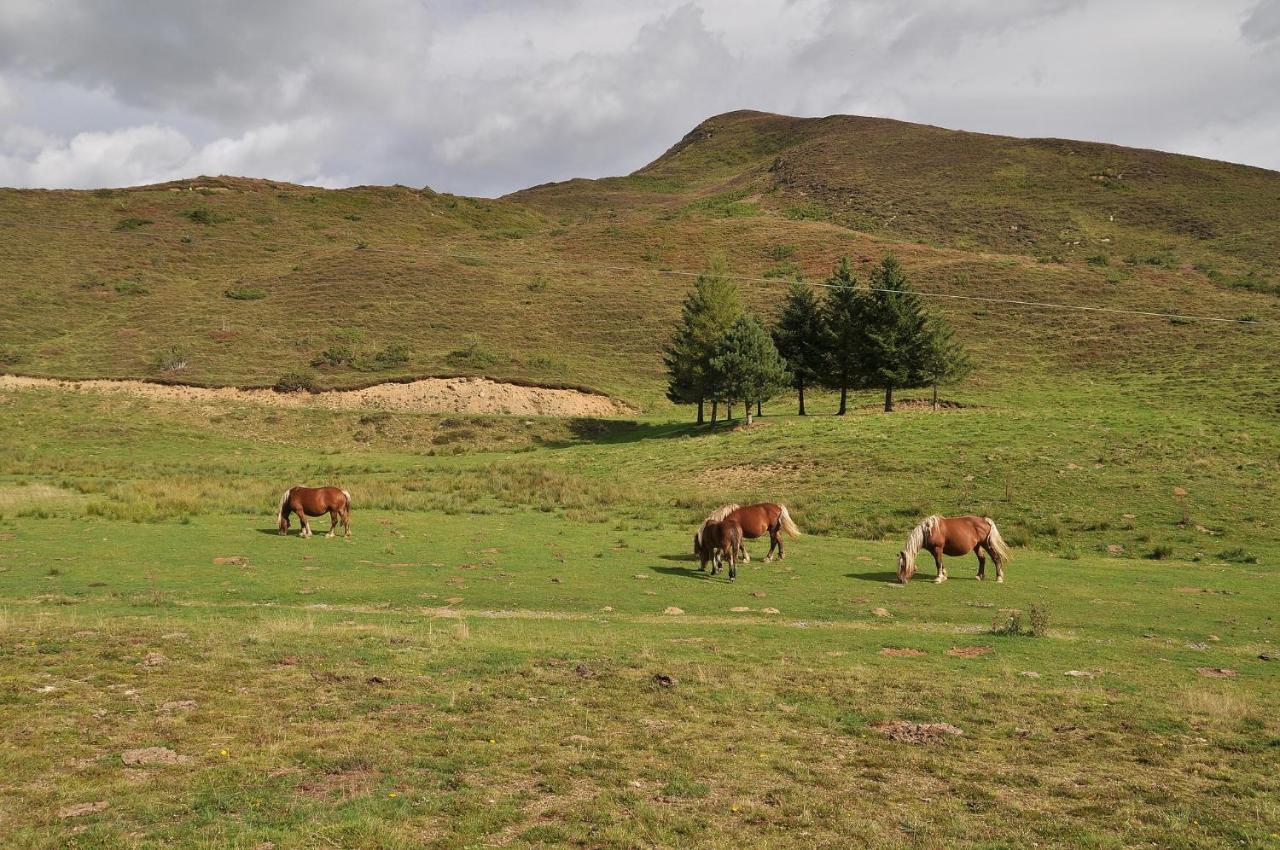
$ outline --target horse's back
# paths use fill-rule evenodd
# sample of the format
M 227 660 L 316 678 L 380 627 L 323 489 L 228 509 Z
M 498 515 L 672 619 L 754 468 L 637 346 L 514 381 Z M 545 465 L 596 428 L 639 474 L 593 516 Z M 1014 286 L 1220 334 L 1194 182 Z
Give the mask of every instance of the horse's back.
M 945 541 L 943 542 L 945 553 L 951 555 L 966 555 L 977 544 L 986 538 L 990 530 L 990 522 L 986 518 L 972 515 L 953 517 L 942 517 L 938 527 Z
M 775 503 L 762 502 L 741 507 L 729 514 L 728 518 L 738 523 L 742 534 L 752 538 L 761 536 L 777 521 L 781 513 L 781 507 Z

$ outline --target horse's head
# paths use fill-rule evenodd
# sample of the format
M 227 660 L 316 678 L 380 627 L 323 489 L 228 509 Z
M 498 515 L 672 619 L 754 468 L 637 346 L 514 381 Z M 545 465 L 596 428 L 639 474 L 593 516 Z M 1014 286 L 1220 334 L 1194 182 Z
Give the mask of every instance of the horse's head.
M 904 584 L 908 582 L 914 574 L 916 566 L 914 557 L 909 557 L 906 551 L 900 551 L 898 556 L 897 571 L 897 577 L 899 582 Z
M 696 556 L 700 554 L 701 550 L 701 534 L 700 532 L 693 535 L 693 543 L 692 554 Z
M 278 515 L 278 529 L 280 534 L 286 534 L 290 526 L 290 522 L 288 514 L 282 511 Z

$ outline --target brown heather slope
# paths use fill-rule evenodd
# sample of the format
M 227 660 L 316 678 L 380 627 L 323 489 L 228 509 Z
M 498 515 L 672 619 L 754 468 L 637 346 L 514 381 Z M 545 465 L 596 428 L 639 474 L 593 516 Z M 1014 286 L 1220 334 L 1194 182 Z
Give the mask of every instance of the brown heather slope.
M 771 317 L 794 274 L 819 279 L 844 254 L 864 273 L 889 249 L 899 254 L 918 289 L 950 294 L 1280 320 L 1280 306 L 1269 288 L 1280 226 L 1280 175 L 1252 168 L 1103 145 L 1003 138 L 852 116 L 808 120 L 741 111 L 707 120 L 651 165 L 630 176 L 543 185 L 496 200 L 471 199 L 397 186 L 327 190 L 242 178 L 201 178 L 156 186 L 86 192 L 0 190 L 0 278 L 9 302 L 0 315 L 0 371 L 65 378 L 147 377 L 207 384 L 271 386 L 284 372 L 308 372 L 321 387 L 348 387 L 424 375 L 472 375 L 598 389 L 648 409 L 664 406 L 660 354 L 690 280 L 663 272 L 701 269 L 709 255 L 722 254 L 736 273 L 764 280 L 740 282 L 749 306 Z M 942 300 L 930 302 L 950 318 L 984 367 L 958 392 L 981 396 L 1065 376 L 1133 383 L 1165 399 L 1203 400 L 1271 410 L 1274 388 L 1261 364 L 1275 362 L 1272 328 L 1173 323 L 1165 319 L 1049 311 L 1039 307 Z

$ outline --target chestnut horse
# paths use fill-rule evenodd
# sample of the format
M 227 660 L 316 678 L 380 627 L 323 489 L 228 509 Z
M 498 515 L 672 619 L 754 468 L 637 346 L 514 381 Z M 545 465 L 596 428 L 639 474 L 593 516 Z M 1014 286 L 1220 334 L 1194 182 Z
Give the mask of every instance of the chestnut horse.
M 943 562 L 943 556 L 961 556 L 973 551 L 978 559 L 977 580 L 983 580 L 985 571 L 985 553 L 992 557 L 997 573 L 997 582 L 1004 582 L 1004 564 L 1011 560 L 1011 554 L 992 519 L 975 516 L 945 517 L 932 514 L 913 529 L 898 557 L 898 581 L 904 584 L 908 582 L 916 571 L 916 556 L 922 549 L 933 554 L 938 572 L 934 582 L 939 584 L 948 578 Z
M 295 486 L 285 492 L 280 501 L 277 519 L 279 534 L 286 534 L 290 524 L 289 517 L 291 512 L 298 516 L 301 527 L 300 537 L 313 536 L 306 517 L 318 517 L 328 513 L 331 519 L 331 527 L 326 537 L 333 538 L 340 519 L 344 528 L 344 536 L 350 539 L 350 494 L 345 490 L 333 486 L 317 488 Z
M 705 521 L 695 538 L 695 553 L 700 559 L 699 571 L 705 571 L 708 561 L 712 563 L 711 575 L 715 575 L 719 570 L 722 557 L 727 556 L 729 563 L 729 578 L 732 582 L 736 577 L 737 554 L 741 548 L 743 532 L 740 526 L 733 520 Z
M 724 505 L 708 516 L 695 538 L 695 551 L 700 537 L 708 523 L 731 519 L 739 525 L 744 539 L 756 539 L 768 532 L 771 543 L 765 562 L 771 561 L 775 547 L 780 561 L 784 556 L 780 530 L 793 538 L 801 535 L 801 531 L 792 520 L 785 505 L 770 503 L 759 503 L 742 507 L 735 504 Z M 745 564 L 751 561 L 744 545 L 738 552 Z

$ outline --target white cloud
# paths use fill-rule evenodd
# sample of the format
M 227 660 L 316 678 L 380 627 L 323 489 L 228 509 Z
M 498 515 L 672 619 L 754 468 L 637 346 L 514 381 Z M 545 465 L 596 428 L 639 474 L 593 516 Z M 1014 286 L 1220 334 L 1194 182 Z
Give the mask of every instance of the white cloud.
M 152 182 L 206 171 L 314 182 L 399 182 L 473 194 L 495 194 L 554 179 L 624 173 L 640 167 L 709 115 L 742 107 L 813 116 L 845 112 L 881 115 L 986 132 L 1075 137 L 1182 151 L 1279 168 L 1280 0 L 1126 0 L 927 0 L 907 6 L 891 0 L 661 0 L 641 5 L 620 0 L 548 0 L 517 4 L 444 0 L 291 0 L 123 6 L 86 0 L 0 3 L 0 151 L 0 182 L 15 185 L 84 186 Z

